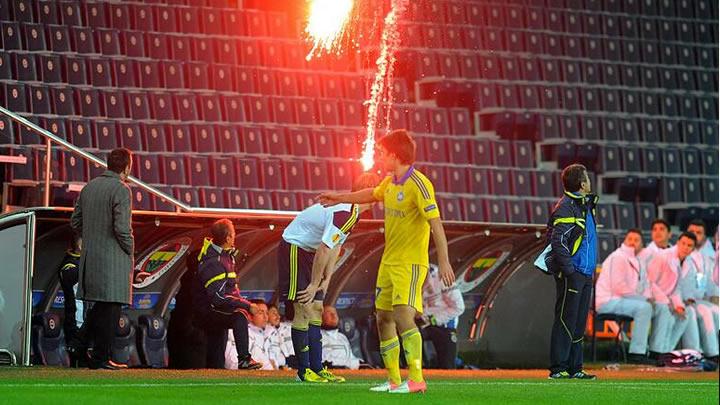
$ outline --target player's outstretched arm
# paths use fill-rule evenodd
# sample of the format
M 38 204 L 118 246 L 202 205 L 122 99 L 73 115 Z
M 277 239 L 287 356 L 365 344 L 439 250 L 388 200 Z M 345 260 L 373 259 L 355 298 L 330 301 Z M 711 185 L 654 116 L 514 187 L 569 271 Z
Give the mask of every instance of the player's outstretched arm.
M 429 222 L 432 232 L 434 242 L 437 250 L 438 260 L 439 275 L 445 286 L 448 287 L 452 286 L 455 281 L 455 275 L 449 260 L 447 241 L 443 226 L 440 218 L 431 218 Z
M 375 202 L 376 200 L 373 195 L 373 188 L 367 188 L 359 191 L 348 193 L 326 192 L 321 194 L 316 198 L 321 205 L 326 206 L 332 206 L 340 203 L 361 204 Z

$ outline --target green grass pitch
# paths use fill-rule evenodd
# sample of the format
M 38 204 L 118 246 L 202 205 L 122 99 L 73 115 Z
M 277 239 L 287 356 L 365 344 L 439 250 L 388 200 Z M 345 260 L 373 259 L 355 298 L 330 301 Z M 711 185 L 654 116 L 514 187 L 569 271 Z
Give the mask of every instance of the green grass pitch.
M 343 384 L 308 385 L 294 382 L 290 373 L 280 376 L 254 375 L 238 372 L 220 372 L 201 370 L 178 372 L 158 370 L 104 371 L 0 368 L 0 404 L 221 404 L 240 403 L 253 405 L 264 404 L 376 404 L 388 403 L 411 404 L 560 404 L 718 404 L 718 381 L 709 379 L 666 379 L 640 380 L 620 378 L 602 378 L 596 381 L 549 381 L 541 377 L 529 378 L 456 378 L 438 375 L 428 378 L 428 392 L 424 394 L 396 395 L 368 392 L 369 387 L 382 381 L 382 375 L 348 375 L 348 381 Z

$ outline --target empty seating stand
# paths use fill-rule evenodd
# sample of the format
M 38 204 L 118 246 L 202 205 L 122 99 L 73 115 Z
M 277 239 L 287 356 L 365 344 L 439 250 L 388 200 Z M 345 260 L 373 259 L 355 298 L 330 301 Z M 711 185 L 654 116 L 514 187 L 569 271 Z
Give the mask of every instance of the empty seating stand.
M 411 4 L 390 92 L 395 105 L 380 105 L 381 127 L 407 128 L 416 136 L 418 166 L 429 173 L 444 201 L 443 215 L 447 219 L 544 223 L 549 202 L 562 193 L 558 170 L 568 163 L 582 162 L 598 177 L 598 191 L 618 196 L 619 204 L 610 205 L 603 220 L 619 229 L 631 224 L 646 225 L 646 215 L 660 206 L 693 204 L 711 208 L 717 204 L 718 87 L 717 4 L 708 0 L 668 2 L 612 1 L 487 3 L 448 1 Z M 235 7 L 218 1 L 126 2 L 19 2 L 0 8 L 0 103 L 96 155 L 123 145 L 136 152 L 135 175 L 187 201 L 212 207 L 288 209 L 301 208 L 304 197 L 320 190 L 348 188 L 357 172 L 346 163 L 358 158 L 362 146 L 370 85 L 365 63 L 374 60 L 374 50 L 348 54 L 346 59 L 305 61 L 307 47 L 287 13 Z M 11 156 L 26 156 L 27 164 L 2 164 L 3 180 L 13 187 L 42 180 L 43 139 L 6 119 L 0 120 L 0 144 Z M 67 183 L 83 183 L 98 174 L 98 169 L 58 151 L 51 178 L 59 191 Z M 139 192 L 135 205 L 148 209 L 173 209 L 169 204 Z

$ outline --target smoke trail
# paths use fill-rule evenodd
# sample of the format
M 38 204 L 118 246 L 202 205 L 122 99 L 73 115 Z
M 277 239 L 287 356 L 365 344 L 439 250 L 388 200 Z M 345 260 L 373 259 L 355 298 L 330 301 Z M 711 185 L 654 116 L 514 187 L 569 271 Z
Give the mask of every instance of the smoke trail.
M 392 103 L 392 80 L 394 71 L 395 57 L 396 52 L 400 45 L 400 36 L 398 28 L 398 19 L 406 10 L 409 0 L 392 0 L 392 8 L 385 18 L 380 47 L 380 53 L 376 61 L 377 70 L 371 90 L 370 98 L 367 102 L 368 108 L 367 123 L 366 127 L 367 131 L 366 138 L 363 144 L 363 150 L 361 160 L 364 170 L 368 170 L 374 165 L 374 153 L 375 137 L 378 115 L 378 108 L 383 100 L 387 101 L 388 109 L 385 115 L 385 128 L 389 130 L 390 122 L 390 107 Z

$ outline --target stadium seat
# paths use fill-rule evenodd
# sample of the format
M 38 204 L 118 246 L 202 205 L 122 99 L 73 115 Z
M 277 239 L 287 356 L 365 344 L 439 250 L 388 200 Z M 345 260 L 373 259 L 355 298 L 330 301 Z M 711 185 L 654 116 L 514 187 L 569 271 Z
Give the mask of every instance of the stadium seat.
M 683 183 L 680 178 L 672 177 L 663 177 L 660 182 L 660 200 L 663 204 L 684 202 L 683 190 L 684 191 Z
M 512 194 L 516 196 L 524 196 L 528 197 L 532 196 L 532 172 L 527 171 L 523 170 L 510 170 L 511 178 L 511 184 Z
M 123 119 L 129 117 L 126 109 L 127 105 L 124 92 L 122 92 L 111 90 L 101 90 L 99 94 L 104 108 L 104 116 L 113 119 Z
M 122 314 L 116 326 L 115 335 L 111 347 L 111 357 L 114 362 L 128 365 L 128 367 L 132 367 L 139 366 L 141 363 L 136 344 L 136 330 L 135 328 L 126 314 Z
M 531 179 L 532 185 L 532 196 L 538 197 L 557 198 L 555 182 L 555 176 L 552 172 L 546 171 L 533 171 Z
M 202 61 L 198 62 L 186 62 L 184 65 L 186 87 L 197 90 L 206 89 L 210 89 L 210 77 L 208 67 L 209 62 Z M 152 72 L 157 72 L 157 68 L 151 68 Z M 159 74 L 155 73 L 158 77 L 156 81 L 160 82 Z M 155 87 L 153 86 L 142 86 L 145 87 Z
M 64 181 L 69 182 L 86 182 L 88 179 L 87 175 L 85 171 L 86 168 L 81 159 L 68 152 L 63 152 L 61 155 L 61 165 L 63 169 L 63 175 Z
M 548 205 L 546 201 L 538 200 L 529 200 L 527 202 L 529 221 L 532 224 L 537 224 L 546 225 L 549 217 L 550 211 Z
M 45 86 L 40 85 L 38 86 L 28 86 L 29 97 L 30 101 L 30 111 L 34 114 L 38 115 L 43 114 L 51 114 L 51 105 L 50 92 L 49 88 Z
M 646 230 L 651 229 L 652 223 L 656 217 L 656 209 L 654 204 L 650 203 L 635 203 L 636 211 L 637 226 L 641 229 Z
M 467 175 L 469 182 L 469 188 L 471 193 L 477 195 L 486 195 L 489 193 L 488 174 L 488 169 L 470 167 L 467 170 Z
M 270 210 L 274 208 L 273 205 L 272 195 L 269 191 L 252 190 L 248 192 L 248 200 L 250 209 L 257 209 Z
M 280 162 L 282 169 L 283 185 L 284 183 L 286 190 L 304 190 L 308 189 L 306 182 L 305 168 L 303 160 L 284 160 Z
M 211 174 L 209 168 L 208 158 L 204 156 L 199 156 L 185 156 L 185 165 L 188 171 L 188 178 L 191 184 L 196 187 L 203 186 L 211 184 Z
M 458 197 L 454 197 L 451 195 L 446 194 L 442 195 L 437 195 L 437 200 L 439 207 L 443 220 L 452 221 L 459 221 L 464 220 L 464 217 L 461 205 L 461 201 Z
M 4 50 L 18 50 L 23 49 L 21 41 L 20 24 L 17 22 L 7 21 L 3 21 L 0 25 L 2 29 L 2 42 Z
M 211 208 L 227 208 L 227 204 L 225 200 L 223 189 L 211 187 L 200 187 L 197 189 L 198 193 L 199 201 L 202 207 Z
M 225 200 L 227 204 L 226 208 L 243 209 L 249 209 L 249 203 L 247 191 L 241 189 L 233 188 L 226 188 L 223 189 Z
M 32 343 L 33 363 L 38 365 L 59 366 L 68 367 L 70 364 L 70 360 L 66 350 L 62 324 L 58 315 L 52 313 L 44 312 L 33 316 L 32 323 Z
M 147 153 L 134 153 L 133 160 L 134 166 L 133 171 L 134 175 L 141 179 L 143 181 L 150 184 L 158 184 L 163 183 L 160 176 L 160 165 L 158 161 L 158 155 Z
M 260 162 L 260 171 L 262 182 L 262 187 L 267 190 L 282 190 L 287 188 L 287 184 L 284 184 L 281 168 L 281 161 L 276 159 L 262 159 Z
M 597 214 L 596 216 L 597 224 L 601 226 L 605 229 L 617 229 L 617 222 L 615 216 L 615 203 L 606 203 L 598 206 L 596 210 Z
M 173 100 L 171 94 L 168 93 L 152 92 L 149 95 L 149 102 L 153 118 L 162 121 L 176 120 L 176 117 L 173 105 Z
M 121 122 L 117 124 L 118 138 L 121 146 L 129 149 L 132 151 L 142 151 L 142 139 L 143 135 L 139 123 L 131 122 Z
M 173 96 L 174 104 L 174 110 L 177 118 L 183 121 L 194 121 L 198 120 L 198 115 L 195 97 L 194 95 L 190 94 L 175 93 Z
M 172 195 L 178 200 L 189 206 L 199 206 L 200 202 L 199 190 L 195 187 L 181 186 L 172 187 Z
M 162 183 L 172 186 L 177 185 L 189 185 L 189 183 L 186 174 L 184 162 L 181 155 L 160 155 L 160 171 L 162 178 Z
M 27 97 L 27 90 L 26 85 L 19 83 L 2 83 L 3 90 L 1 94 L 5 107 L 14 112 L 29 112 L 29 107 Z
M 328 190 L 330 186 L 330 179 L 328 175 L 329 172 L 326 161 L 319 160 L 321 161 L 305 160 L 308 185 L 310 190 Z
M 507 200 L 507 210 L 508 218 L 509 222 L 519 224 L 524 224 L 529 223 L 528 219 L 527 206 L 526 202 L 523 200 Z
M 509 175 L 509 171 L 504 169 L 488 169 L 488 175 L 490 179 L 489 184 L 490 184 L 489 191 L 492 194 L 496 196 L 511 195 L 510 190 L 510 186 L 511 180 Z
M 708 177 L 702 179 L 702 193 L 703 197 L 702 202 L 718 205 L 718 191 L 720 190 L 717 178 L 706 178 Z M 714 218 L 717 218 L 717 214 L 716 214 Z
M 507 206 L 505 201 L 500 199 L 489 199 L 484 201 L 486 216 L 488 221 L 494 223 L 507 223 L 508 219 Z
M 446 140 L 440 137 L 434 136 L 428 137 L 417 137 L 415 142 L 424 144 L 424 153 L 418 155 L 423 157 L 425 161 L 440 163 L 449 162 L 447 146 Z
M 684 203 L 696 203 L 705 202 L 703 198 L 703 194 L 702 183 L 701 179 L 694 177 L 687 177 L 682 180 L 684 190 Z
M 111 121 L 102 121 L 97 120 L 93 121 L 94 127 L 94 139 L 97 141 L 93 144 L 100 150 L 111 150 L 116 148 L 120 145 L 118 141 L 118 132 L 115 123 Z M 87 136 L 78 129 L 77 134 L 81 136 Z M 72 138 L 74 142 L 75 137 L 73 133 Z
M 626 202 L 622 202 L 614 204 L 614 215 L 617 221 L 617 226 L 619 229 L 626 230 L 637 227 L 636 215 L 635 208 L 632 203 Z
M 169 356 L 167 346 L 167 333 L 164 318 L 148 315 L 143 315 L 138 318 L 139 329 L 139 334 L 138 339 L 141 359 L 144 365 L 154 368 L 167 368 L 169 361 Z
M 175 44 L 172 40 L 172 38 L 166 34 L 158 32 L 146 32 L 147 52 L 148 56 L 156 60 L 160 60 L 169 59 L 173 53 Z
M 487 220 L 485 212 L 483 205 L 481 201 L 476 199 L 463 199 L 461 203 L 462 203 L 463 207 L 464 217 L 466 221 L 481 222 L 486 222 Z

